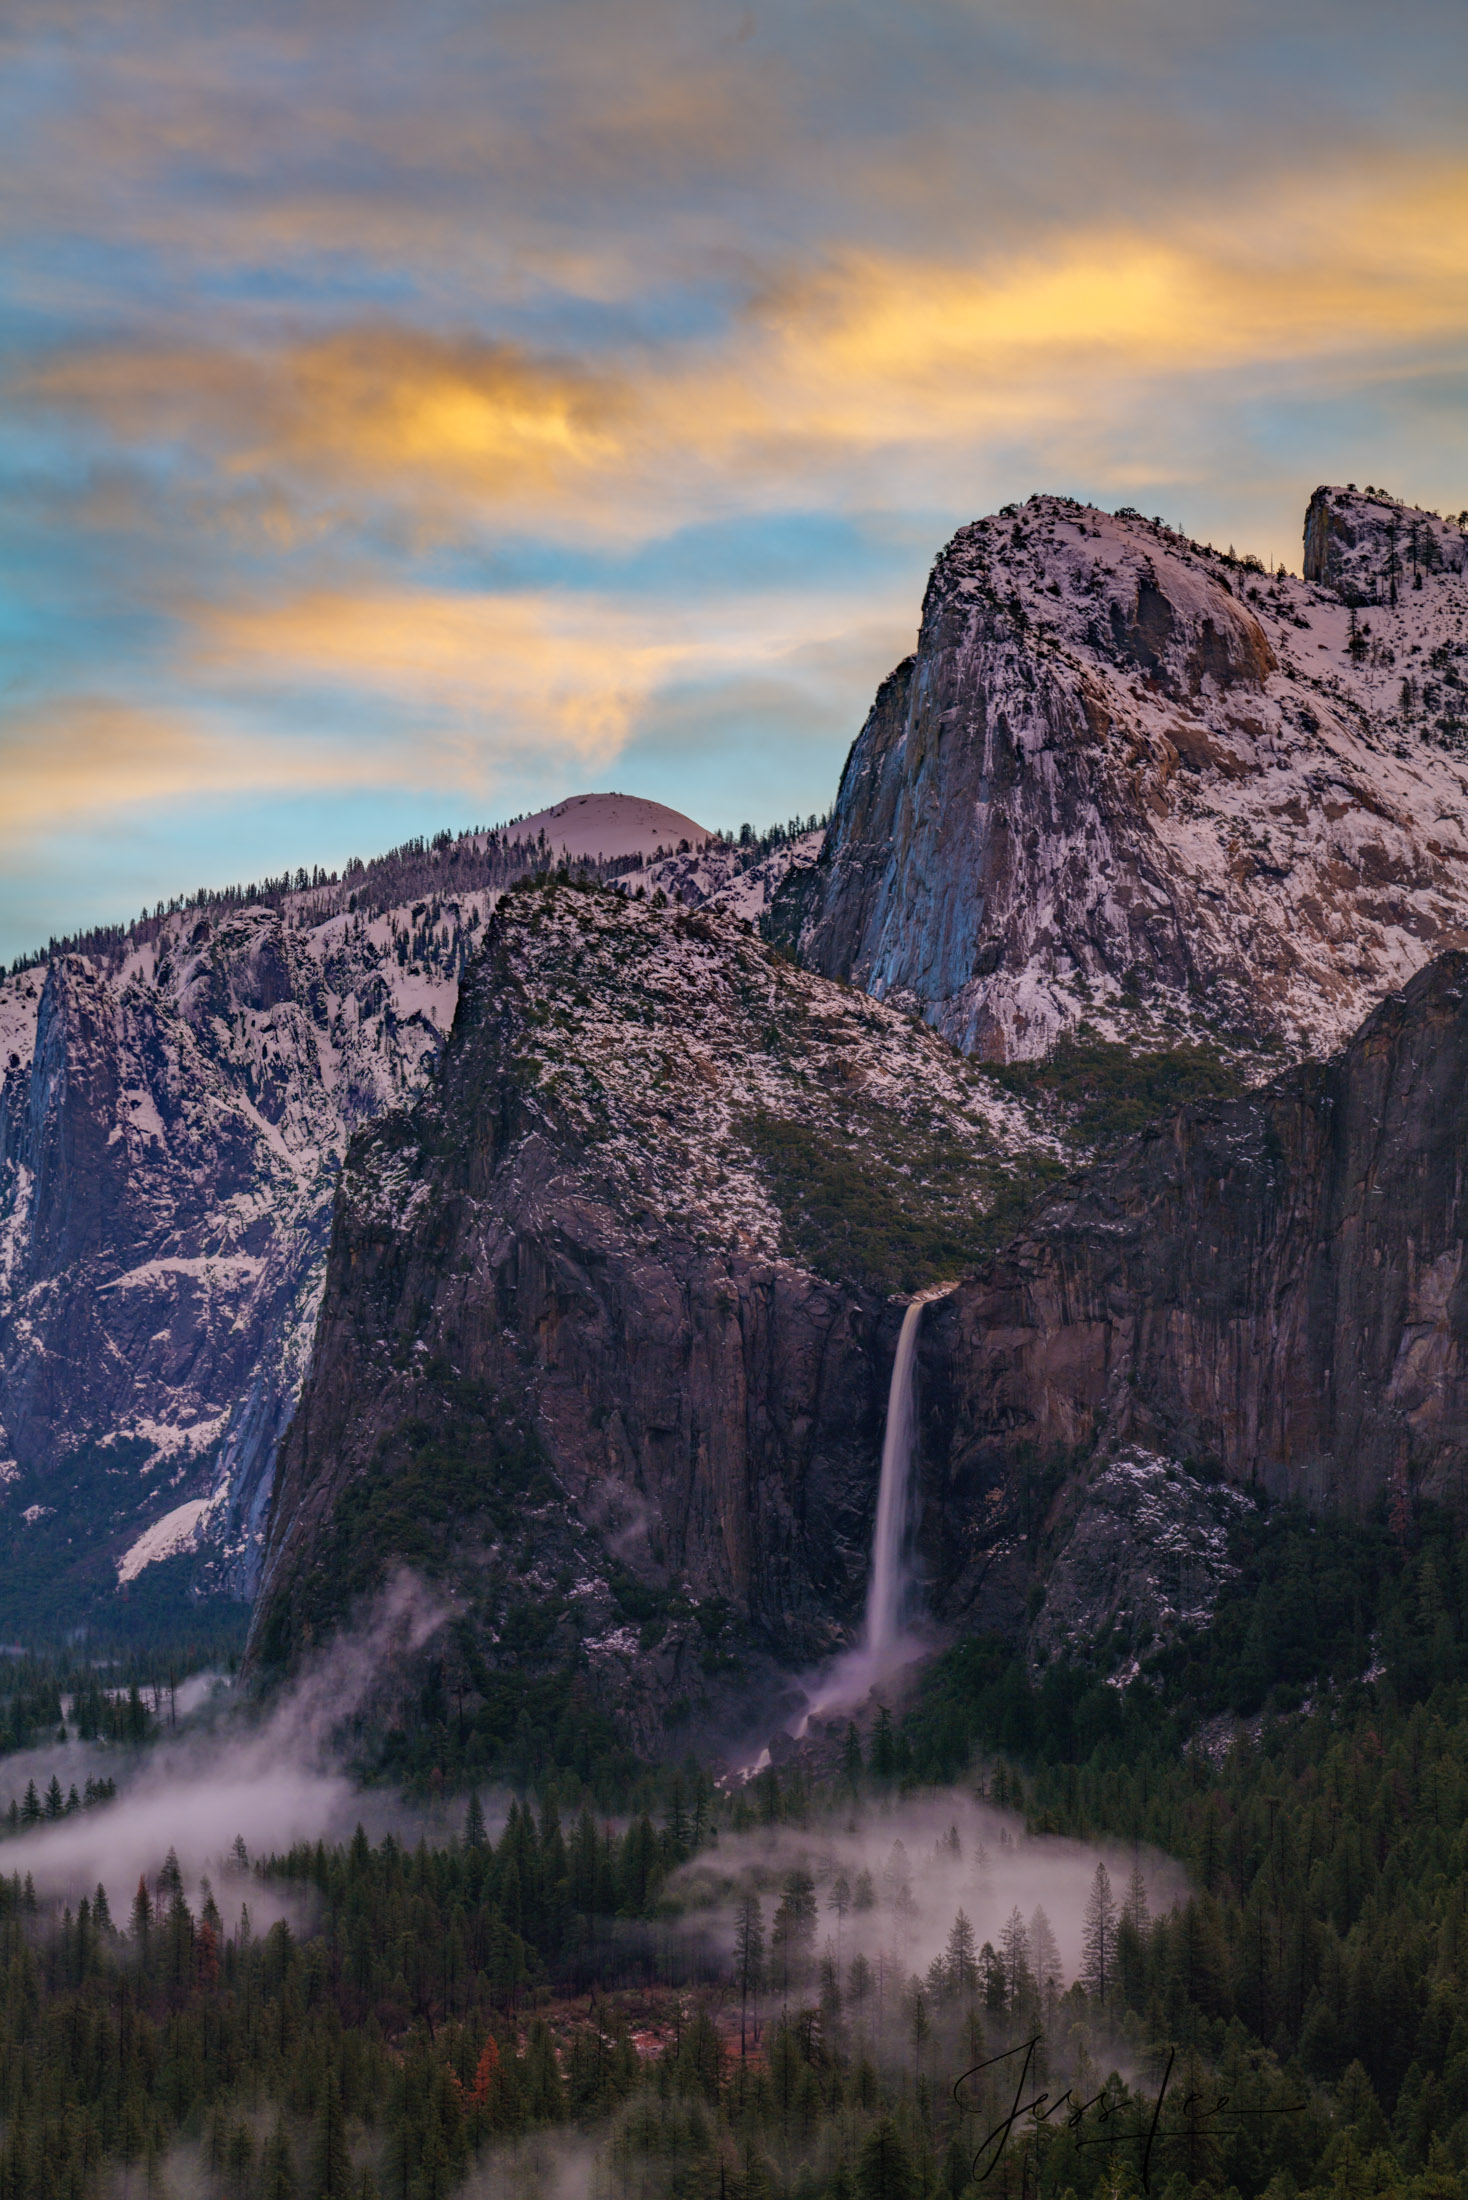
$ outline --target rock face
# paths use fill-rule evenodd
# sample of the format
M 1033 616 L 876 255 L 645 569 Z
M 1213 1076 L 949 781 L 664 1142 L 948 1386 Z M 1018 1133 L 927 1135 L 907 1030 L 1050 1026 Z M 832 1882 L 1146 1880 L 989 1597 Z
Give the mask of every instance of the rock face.
M 915 652 L 885 681 L 848 760 L 821 858 L 778 893 L 767 924 L 811 968 L 919 1012 L 963 1051 L 1005 1059 L 1041 1054 L 1076 1025 L 1153 1046 L 1202 1029 L 1303 1054 L 1339 1045 L 1375 1002 L 1443 948 L 1468 942 L 1468 775 L 1462 761 L 1468 606 L 1461 527 L 1381 500 L 1322 489 L 1311 503 L 1304 582 L 1202 548 L 1156 523 L 1044 496 L 959 532 L 935 564 Z M 1385 571 L 1391 538 L 1403 563 L 1394 603 Z
M 1056 1659 L 1102 1657 L 1122 1684 L 1136 1674 L 1142 1656 L 1207 1623 L 1226 1584 L 1239 1571 L 1230 1556 L 1229 1530 L 1249 1505 L 1243 1494 L 1224 1485 L 1203 1483 L 1173 1461 L 1132 1446 L 1066 1494 L 1043 1569 L 1045 1599 L 1027 1634 L 1032 1669 Z
M 1425 592 L 1432 576 L 1463 574 L 1467 514 L 1450 520 L 1423 509 L 1405 506 L 1377 490 L 1356 491 L 1353 485 L 1344 491 L 1323 486 L 1315 491 L 1306 513 L 1303 570 L 1305 579 L 1333 592 L 1349 604 L 1399 607 L 1405 591 Z
M 468 974 L 441 1077 L 418 1103 L 355 1140 L 342 1178 L 315 1358 L 281 1464 L 252 1655 L 262 1665 L 288 1658 L 399 1556 L 430 1572 L 468 1633 L 462 1684 L 474 1701 L 492 1692 L 485 1668 L 579 1662 L 646 1740 L 672 1706 L 709 1719 L 734 1651 L 796 1664 L 827 1650 L 862 1607 L 886 1394 L 901 1308 L 887 1292 L 953 1252 L 1002 1173 L 1038 1136 L 1017 1105 L 919 1025 L 789 965 L 736 917 L 552 884 L 507 895 Z
M 193 1584 L 248 1597 L 255 1583 L 276 1447 L 294 1406 L 315 1327 L 337 1171 L 352 1131 L 415 1094 L 433 1068 L 454 1015 L 460 969 L 504 883 L 551 859 L 539 818 L 502 832 L 413 844 L 337 878 L 273 882 L 267 901 L 237 894 L 91 938 L 0 980 L 0 1606 L 11 1631 L 74 1621 L 94 1598 L 158 1593 L 152 1565 L 190 1553 Z M 595 843 L 600 873 L 632 870 L 702 828 L 657 804 L 602 794 L 546 815 L 555 830 Z
M 1057 1485 L 1136 1445 L 1244 1488 L 1360 1512 L 1384 1498 L 1407 1511 L 1419 1495 L 1461 1510 L 1468 1504 L 1468 1112 L 1468 954 L 1441 957 L 1375 1011 L 1345 1050 L 1233 1102 L 1187 1110 L 1043 1203 L 1015 1244 L 930 1312 L 924 1332 L 926 1544 L 942 1607 L 953 1617 L 1014 1606 L 1015 1536 L 1038 1534 Z
M 418 1086 L 437 1056 L 454 1006 L 460 925 L 475 913 L 463 905 L 435 929 L 432 958 L 400 963 L 391 950 L 392 918 L 297 927 L 289 912 L 262 906 L 173 923 L 117 965 L 67 954 L 7 985 L 9 1066 L 0 1103 L 0 1412 L 9 1464 L 5 1495 L 11 1559 L 32 1570 L 79 1561 L 89 1587 L 104 1588 L 113 1562 L 135 1579 L 139 1564 L 212 1541 L 234 1593 L 250 1589 L 274 1451 L 304 1369 L 319 1292 L 336 1171 L 351 1130 Z

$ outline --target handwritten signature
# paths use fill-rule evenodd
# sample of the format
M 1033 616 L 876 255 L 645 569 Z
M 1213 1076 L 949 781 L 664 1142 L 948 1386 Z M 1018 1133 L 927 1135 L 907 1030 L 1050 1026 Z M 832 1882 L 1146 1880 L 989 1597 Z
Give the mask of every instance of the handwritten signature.
M 1021 2142 L 1026 2148 L 1062 2128 L 1078 2135 L 1089 2115 L 1097 2126 L 1111 2125 L 1125 2110 L 1146 2109 L 1145 2100 L 1119 2101 L 1104 2087 L 1088 2100 L 1077 2100 L 1071 2088 L 1054 2098 L 1042 2089 L 1027 2100 L 1036 2054 L 1045 2039 L 1042 2032 L 1019 2045 L 974 2065 L 954 2082 L 953 2096 L 961 2111 L 972 2112 L 974 2104 L 964 2099 L 962 2088 L 985 2071 L 1021 2057 L 1011 2108 L 985 2137 L 972 2163 L 972 2176 L 984 2183 L 997 2167 L 1017 2127 L 1025 2125 Z M 1150 2118 L 1133 2129 L 1104 2129 L 1074 2140 L 1077 2146 L 1119 2146 L 1133 2143 L 1141 2148 L 1140 2179 L 1144 2192 L 1150 2190 L 1150 2167 L 1177 2056 L 1176 2047 L 1170 2051 Z M 1306 2102 L 1254 2108 L 1237 2105 L 1227 2093 L 1213 2099 L 1193 2090 L 1183 2097 L 1178 2107 L 1193 2129 L 1205 2122 L 1217 2129 L 1239 2128 L 1217 2121 L 1226 2115 L 1249 2120 L 1303 2112 Z

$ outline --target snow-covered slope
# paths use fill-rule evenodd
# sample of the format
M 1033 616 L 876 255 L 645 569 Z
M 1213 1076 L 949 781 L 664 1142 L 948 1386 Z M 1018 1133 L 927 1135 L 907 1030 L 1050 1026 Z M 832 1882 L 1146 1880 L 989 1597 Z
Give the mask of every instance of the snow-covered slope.
M 314 926 L 292 908 L 244 907 L 219 918 L 180 913 L 117 964 L 73 954 L 0 983 L 0 1405 L 11 1529 L 26 1505 L 45 1503 L 49 1537 L 112 1545 L 126 1580 L 144 1559 L 215 1537 L 247 1588 L 275 1446 L 308 1355 L 336 1170 L 352 1130 L 418 1089 L 452 1021 L 461 956 L 495 896 L 482 891 L 372 920 L 342 913 Z M 86 1518 L 70 1519 L 78 1452 L 88 1453 Z M 163 1513 L 176 1517 L 172 1537 L 135 1536 Z M 43 1557 L 36 1521 L 17 1533 Z
M 679 814 L 634 798 L 603 794 L 494 832 L 415 844 L 336 879 L 320 873 L 253 905 L 237 895 L 87 940 L 0 981 L 0 1601 L 10 1626 L 51 1613 L 57 1602 L 134 1583 L 157 1561 L 203 1550 L 215 1586 L 251 1592 L 278 1439 L 292 1411 L 313 1337 L 337 1173 L 352 1131 L 419 1092 L 454 1018 L 461 969 L 507 880 L 562 858 L 623 863 L 705 833 Z M 574 821 L 552 848 L 552 824 Z
M 625 891 L 664 892 L 669 900 L 687 907 L 713 906 L 758 925 L 768 911 L 780 886 L 790 874 L 801 872 L 817 862 L 825 837 L 825 828 L 817 826 L 804 831 L 792 831 L 769 848 L 763 841 L 747 847 L 731 841 L 714 840 L 687 852 L 667 855 L 618 881 Z
M 1320 490 L 1309 507 L 1307 581 L 1193 544 L 1158 522 L 1044 496 L 960 531 L 937 562 L 927 591 L 917 652 L 886 681 L 850 756 L 820 862 L 782 888 L 769 922 L 811 967 L 920 1012 L 966 1052 L 1033 1057 L 1077 1025 L 1157 1044 L 1201 1028 L 1310 1053 L 1338 1044 L 1377 1002 L 1441 949 L 1468 941 L 1468 594 L 1463 527 L 1370 492 Z

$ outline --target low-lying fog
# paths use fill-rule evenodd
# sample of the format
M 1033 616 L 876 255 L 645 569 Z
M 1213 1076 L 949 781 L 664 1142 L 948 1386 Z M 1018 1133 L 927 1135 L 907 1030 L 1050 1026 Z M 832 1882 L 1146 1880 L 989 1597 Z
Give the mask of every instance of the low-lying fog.
M 211 1676 L 196 1676 L 177 1690 L 178 1729 L 141 1748 L 75 1742 L 18 1753 L 0 1764 L 0 1807 L 23 1795 L 29 1780 L 43 1793 L 54 1772 L 64 1790 L 102 1775 L 117 1781 L 117 1799 L 27 1828 L 0 1843 L 0 1871 L 31 1876 L 39 1896 L 74 1900 L 103 1884 L 115 1916 L 122 1917 L 141 1876 L 155 1874 L 171 1849 L 176 1852 L 187 1883 L 196 1883 L 242 1840 L 251 1856 L 283 1851 L 300 1839 L 346 1840 L 360 1821 L 375 1841 L 390 1830 L 415 1842 L 420 1833 L 443 1839 L 463 1821 L 462 1803 L 441 1814 L 428 1813 L 383 1788 L 361 1789 L 344 1770 L 333 1735 L 367 1697 L 384 1657 L 422 1645 L 443 1617 L 418 1584 L 404 1577 L 384 1595 L 362 1628 L 336 1642 L 264 1713 Z
M 787 1876 L 800 1868 L 811 1873 L 820 1901 L 817 1947 L 829 1941 L 845 1960 L 861 1952 L 873 1963 L 885 1955 L 905 1974 L 923 1972 L 944 1950 L 960 1909 L 972 1925 L 975 1944 L 998 1945 L 1016 1910 L 1030 1928 L 1038 1909 L 1055 1940 L 1061 1986 L 1069 1984 L 1080 1971 L 1083 1925 L 1098 1862 L 1105 1863 L 1118 1909 L 1139 1867 L 1153 1914 L 1187 1895 L 1186 1876 L 1175 1862 L 1155 1852 L 1026 1833 L 1022 1821 L 955 1788 L 864 1805 L 803 1830 L 784 1824 L 721 1837 L 717 1847 L 693 1859 L 674 1877 L 668 1893 L 691 1922 L 712 1907 L 720 1918 L 726 1944 L 732 1939 L 734 1899 L 747 1886 L 761 1890 L 767 1935 Z
M 30 1827 L 0 1843 L 0 1871 L 30 1876 L 40 1897 L 74 1901 L 104 1884 L 115 1915 L 123 1916 L 141 1875 L 153 1876 L 172 1849 L 190 1887 L 219 1868 L 241 1839 L 252 1859 L 309 1839 L 346 1840 L 360 1821 L 375 1841 L 389 1831 L 411 1842 L 449 1840 L 463 1828 L 463 1798 L 431 1812 L 383 1788 L 361 1788 L 344 1769 L 332 1737 L 366 1698 L 385 1658 L 426 1642 L 443 1616 L 420 1585 L 405 1577 L 384 1596 L 363 1628 L 340 1640 L 264 1713 L 205 1675 L 180 1692 L 178 1731 L 136 1751 L 73 1742 L 10 1757 L 0 1778 L 18 1798 L 32 1778 L 41 1792 L 55 1772 L 64 1790 L 104 1773 L 118 1782 L 117 1800 Z M 785 1824 L 728 1834 L 677 1872 L 666 1889 L 676 1937 L 700 1943 L 721 1970 L 733 1942 L 735 1901 L 749 1888 L 761 1895 L 767 1935 L 789 1874 L 809 1871 L 818 1902 L 814 1949 L 920 1974 L 944 1952 L 960 1910 L 972 1926 L 973 1944 L 998 1946 L 1019 1915 L 1030 1937 L 1032 1966 L 1066 1986 L 1079 1972 L 1084 1919 L 1098 1861 L 1107 1865 L 1118 1906 L 1139 1869 L 1152 1911 L 1165 1910 L 1187 1892 L 1181 1868 L 1160 1855 L 1028 1834 L 1018 1819 L 956 1789 L 827 1810 L 804 1829 Z M 499 1815 L 485 1796 L 491 1827 Z

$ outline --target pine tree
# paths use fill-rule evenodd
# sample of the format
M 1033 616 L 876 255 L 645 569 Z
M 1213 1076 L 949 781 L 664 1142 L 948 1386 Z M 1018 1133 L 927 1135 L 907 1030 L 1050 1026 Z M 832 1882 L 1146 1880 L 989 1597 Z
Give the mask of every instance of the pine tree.
M 140 1876 L 136 1893 L 132 1904 L 130 1929 L 133 1942 L 142 1957 L 146 1958 L 150 1943 L 153 1913 L 145 1876 Z
M 1030 1959 L 1037 1989 L 1047 2006 L 1061 1989 L 1061 1961 L 1057 1942 L 1047 1914 L 1038 1904 L 1030 1919 L 1029 1936 Z
M 818 1902 L 813 1879 L 803 1868 L 798 1868 L 787 1875 L 774 1919 L 771 1941 L 781 1991 L 786 1993 L 803 1978 L 817 1929 Z
M 978 1962 L 974 1930 L 964 1911 L 960 1909 L 956 1915 L 948 1937 L 945 1955 L 945 1965 L 949 1991 L 958 1999 L 978 1992 Z
M 1030 1967 L 1030 1935 L 1021 1911 L 1015 1905 L 1001 1932 L 999 1952 L 1003 1961 L 1010 2005 L 1015 2010 L 1025 2010 L 1034 2003 L 1034 1981 Z
M 261 2200 L 298 2200 L 298 2188 L 292 2151 L 283 2121 L 278 2120 L 265 2150 L 260 2190 Z
M 1082 1946 L 1083 1952 L 1082 1977 L 1088 1991 L 1104 2006 L 1112 1988 L 1117 1929 L 1117 1914 L 1109 1876 L 1103 1862 L 1098 1862 L 1085 1912 Z
M 345 2118 L 338 2081 L 334 2071 L 328 2074 L 320 2093 L 307 2182 L 307 2200 L 353 2200 L 353 2180 L 346 2138 Z
M 918 2183 L 910 2153 L 893 2119 L 885 2115 L 872 2129 L 863 2144 L 857 2162 L 855 2184 L 859 2200 L 918 2200 Z
M 483 1851 L 487 1842 L 487 1832 L 483 1812 L 477 1791 L 471 1790 L 467 1810 L 465 1834 L 465 1848 L 472 1852 Z
M 736 1977 L 740 1994 L 740 2048 L 742 2061 L 746 2053 L 747 2012 L 750 2000 L 758 1995 L 763 1982 L 765 1946 L 762 1909 L 758 1895 L 747 1889 L 740 1897 L 736 1908 L 734 1954 Z

